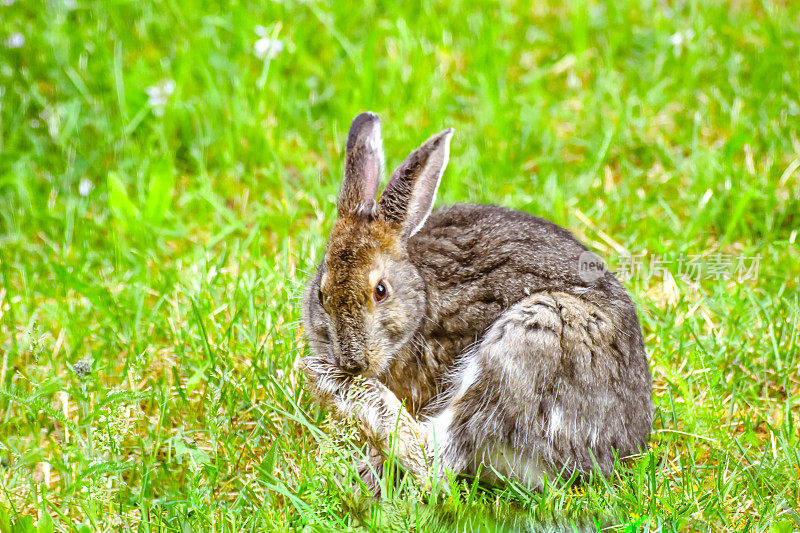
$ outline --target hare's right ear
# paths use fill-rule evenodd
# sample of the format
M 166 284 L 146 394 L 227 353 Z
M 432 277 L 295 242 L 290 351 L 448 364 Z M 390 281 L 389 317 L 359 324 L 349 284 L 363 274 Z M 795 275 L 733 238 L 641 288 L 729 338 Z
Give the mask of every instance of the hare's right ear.
M 400 227 L 402 237 L 408 238 L 414 235 L 424 224 L 432 209 L 438 187 L 449 158 L 450 142 L 454 130 L 449 128 L 429 138 L 417 149 L 410 154 L 392 174 L 379 200 L 378 213 L 384 218 Z
M 344 178 L 337 202 L 338 217 L 343 217 L 362 212 L 372 212 L 375 204 L 375 197 L 383 170 L 384 160 L 381 135 L 381 125 L 379 117 L 375 114 L 370 112 L 364 112 L 355 117 L 349 130 L 346 147 Z

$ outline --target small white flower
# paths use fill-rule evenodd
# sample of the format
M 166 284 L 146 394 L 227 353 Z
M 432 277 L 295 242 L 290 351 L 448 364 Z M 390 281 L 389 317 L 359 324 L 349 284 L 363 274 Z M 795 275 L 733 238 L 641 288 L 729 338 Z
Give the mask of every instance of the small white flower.
M 61 118 L 57 108 L 53 107 L 47 107 L 40 112 L 38 116 L 47 126 L 48 132 L 53 140 L 58 137 L 60 129 L 60 120 Z
M 670 38 L 670 42 L 673 47 L 673 51 L 676 57 L 682 54 L 682 50 L 684 45 L 691 41 L 695 35 L 694 31 L 691 28 L 683 32 L 675 32 Z
M 20 48 L 24 46 L 26 41 L 25 36 L 21 33 L 16 32 L 9 35 L 5 42 L 7 48 L 15 49 Z
M 581 87 L 581 81 L 579 77 L 572 71 L 570 71 L 567 77 L 567 86 L 571 89 L 577 89 Z
M 6 6 L 10 6 L 16 3 L 16 0 L 0 0 L 0 5 Z
M 158 116 L 163 116 L 164 108 L 175 89 L 176 85 L 174 81 L 170 79 L 166 79 L 159 81 L 157 84 L 144 89 L 148 96 L 148 103 L 154 109 L 154 113 Z
M 81 196 L 86 197 L 93 190 L 94 186 L 93 182 L 89 178 L 84 177 L 80 180 L 78 189 Z
M 258 59 L 266 60 L 275 58 L 283 49 L 284 47 L 283 43 L 279 40 L 268 37 L 263 37 L 257 41 L 254 46 L 254 53 Z

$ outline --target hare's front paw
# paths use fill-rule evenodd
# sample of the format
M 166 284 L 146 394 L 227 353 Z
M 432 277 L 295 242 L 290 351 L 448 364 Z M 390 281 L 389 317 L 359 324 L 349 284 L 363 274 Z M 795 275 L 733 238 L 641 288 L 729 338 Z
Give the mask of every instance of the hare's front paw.
M 296 366 L 303 372 L 306 377 L 310 392 L 326 404 L 330 399 L 344 396 L 349 388 L 352 380 L 350 376 L 342 371 L 333 361 L 326 358 L 315 356 L 310 356 L 299 359 Z

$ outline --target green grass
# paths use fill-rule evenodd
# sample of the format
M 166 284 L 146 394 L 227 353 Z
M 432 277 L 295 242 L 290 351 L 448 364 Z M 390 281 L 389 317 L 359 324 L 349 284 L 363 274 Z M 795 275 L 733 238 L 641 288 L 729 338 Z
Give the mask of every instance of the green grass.
M 419 531 L 478 527 L 498 531 L 527 516 L 617 514 L 623 531 L 759 531 L 778 533 L 800 530 L 800 253 L 797 241 L 800 207 L 800 4 L 786 1 L 593 1 L 490 4 L 456 1 L 402 6 L 259 1 L 230 7 L 202 1 L 110 2 L 20 0 L 0 7 L 0 490 L 0 531 L 56 530 L 213 531 L 391 529 Z M 613 479 L 592 481 L 577 490 L 555 487 L 531 494 L 513 485 L 491 490 L 456 481 L 449 495 L 421 496 L 406 481 L 384 502 L 357 501 L 350 493 L 346 440 L 311 403 L 292 362 L 304 349 L 298 296 L 321 255 L 340 181 L 344 139 L 351 117 L 366 108 L 381 114 L 390 166 L 431 134 L 450 125 L 457 128 L 438 203 L 493 202 L 535 213 L 568 228 L 616 266 L 627 253 L 642 257 L 642 268 L 626 282 L 640 309 L 655 385 L 656 418 L 649 453 L 622 466 Z M 684 258 L 704 264 L 760 256 L 759 275 L 744 279 L 702 275 L 683 280 L 677 269 Z M 256 57 L 257 24 L 285 46 L 270 62 Z M 150 105 L 146 89 L 171 79 L 176 87 L 163 107 Z M 72 370 L 82 359 L 92 364 L 86 376 Z M 673 261 L 659 270 L 658 257 Z

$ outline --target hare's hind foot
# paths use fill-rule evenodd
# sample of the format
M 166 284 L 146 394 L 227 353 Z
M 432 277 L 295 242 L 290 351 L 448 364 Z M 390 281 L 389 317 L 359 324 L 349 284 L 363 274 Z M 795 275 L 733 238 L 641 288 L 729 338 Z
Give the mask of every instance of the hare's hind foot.
M 651 424 L 651 401 L 644 351 L 632 353 L 630 341 L 613 325 L 621 322 L 612 309 L 607 310 L 571 294 L 554 292 L 534 294 L 511 307 L 500 316 L 474 348 L 463 355 L 449 395 L 435 415 L 424 423 L 434 462 L 455 473 L 476 474 L 480 467 L 486 481 L 493 481 L 500 474 L 533 487 L 540 486 L 544 477 L 552 478 L 554 473 L 591 472 L 597 470 L 607 475 L 612 471 L 615 449 L 621 457 L 634 453 L 645 443 Z
M 366 455 L 357 461 L 356 468 L 359 477 L 369 493 L 376 497 L 381 497 L 381 481 L 383 476 L 384 466 L 384 456 L 377 450 L 369 444 Z

